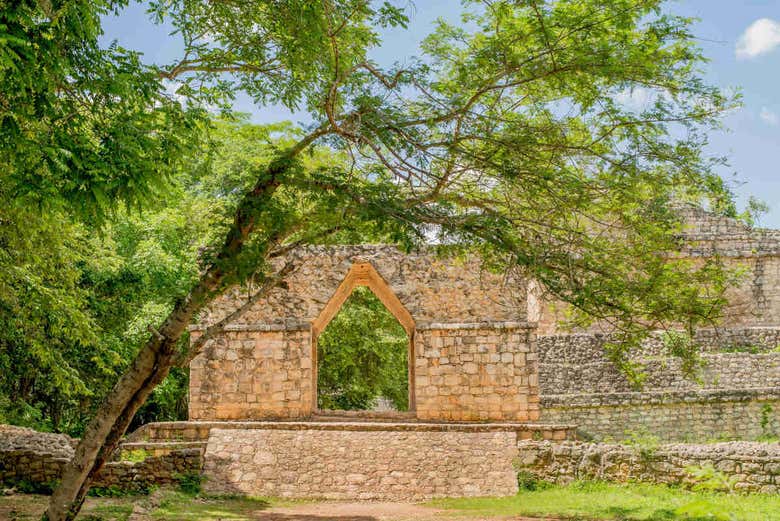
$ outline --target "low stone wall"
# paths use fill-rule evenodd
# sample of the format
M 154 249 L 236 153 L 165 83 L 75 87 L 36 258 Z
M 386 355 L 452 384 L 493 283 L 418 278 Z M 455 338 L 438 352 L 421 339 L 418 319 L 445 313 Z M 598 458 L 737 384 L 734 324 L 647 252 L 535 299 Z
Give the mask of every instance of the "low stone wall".
M 703 353 L 730 353 L 737 352 L 760 353 L 769 353 L 776 350 L 780 344 L 780 327 L 737 327 L 714 329 L 699 329 L 693 338 Z M 613 338 L 604 334 L 576 333 L 572 334 L 538 335 L 537 340 L 537 349 L 540 364 L 578 364 L 604 360 L 604 344 Z M 663 342 L 663 335 L 655 332 L 640 347 L 630 353 L 632 358 L 649 358 L 668 357 L 669 353 Z
M 518 445 L 517 469 L 532 474 L 541 480 L 558 483 L 566 483 L 580 479 L 592 479 L 625 482 L 632 481 L 672 484 L 695 484 L 695 480 L 690 472 L 691 468 L 712 467 L 733 483 L 734 489 L 753 492 L 772 493 L 780 492 L 780 445 L 776 443 L 759 443 L 737 442 L 700 445 L 678 444 L 663 445 L 656 447 L 640 447 L 623 445 L 570 442 L 555 444 L 544 441 L 520 441 Z
M 655 334 L 631 353 L 631 359 L 638 363 L 645 377 L 642 388 L 647 391 L 673 391 L 691 389 L 737 389 L 780 387 L 780 328 L 736 328 L 720 330 L 700 330 L 694 339 L 702 353 L 702 362 L 695 379 L 683 373 L 679 358 L 673 357 L 664 345 L 661 334 Z M 536 340 L 539 359 L 539 377 L 542 395 L 553 395 L 627 392 L 636 390 L 622 373 L 606 358 L 604 345 L 612 339 L 607 335 L 574 334 L 541 336 Z
M 619 440 L 628 438 L 635 434 L 652 435 L 662 441 L 704 441 L 722 439 L 755 439 L 763 436 L 780 434 L 780 388 L 735 390 L 734 391 L 710 390 L 661 393 L 645 392 L 542 396 L 542 421 L 553 423 L 570 423 L 578 425 L 578 438 L 598 441 Z
M 24 482 L 43 487 L 50 487 L 58 480 L 66 463 L 72 458 L 77 440 L 62 434 L 40 433 L 33 430 L 3 425 L 0 429 L 0 483 L 14 484 Z M 142 491 L 156 485 L 176 484 L 182 476 L 200 472 L 202 459 L 201 450 L 194 447 L 171 451 L 161 456 L 151 456 L 139 462 L 113 461 L 106 464 L 93 482 L 92 487 L 114 487 L 131 491 Z
M 63 466 L 72 458 L 76 440 L 61 434 L 42 433 L 29 429 L 6 425 L 0 425 L 0 483 L 14 483 L 22 481 L 40 485 L 50 484 L 58 480 Z
M 154 486 L 171 485 L 178 484 L 183 477 L 194 474 L 200 475 L 201 470 L 202 454 L 200 449 L 182 449 L 170 452 L 162 456 L 151 456 L 139 462 L 117 461 L 107 463 L 97 476 L 92 485 L 94 487 L 116 487 L 124 490 L 145 491 Z
M 205 488 L 208 492 L 300 498 L 421 500 L 436 497 L 459 496 L 496 496 L 511 495 L 517 492 L 516 474 L 512 463 L 517 451 L 517 433 L 510 429 L 496 430 L 464 429 L 414 430 L 413 426 L 408 430 L 366 430 L 361 427 L 355 430 L 287 429 L 211 429 L 204 461 Z

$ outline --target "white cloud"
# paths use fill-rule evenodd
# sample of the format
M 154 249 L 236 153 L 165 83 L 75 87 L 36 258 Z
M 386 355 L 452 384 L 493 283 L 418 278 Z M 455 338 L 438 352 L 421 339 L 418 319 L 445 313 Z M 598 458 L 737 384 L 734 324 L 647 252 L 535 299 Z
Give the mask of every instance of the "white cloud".
M 759 114 L 760 119 L 769 125 L 773 126 L 777 126 L 780 122 L 780 117 L 773 111 L 766 107 L 762 107 L 762 108 Z
M 166 95 L 170 98 L 181 103 L 186 103 L 186 97 L 178 93 L 178 89 L 182 86 L 182 82 L 175 80 L 162 79 L 162 82 Z
M 780 44 L 780 22 L 767 18 L 762 18 L 753 22 L 740 37 L 736 45 L 736 57 L 739 59 L 749 59 L 771 51 Z
M 614 99 L 620 104 L 631 109 L 638 110 L 642 109 L 649 105 L 653 97 L 653 94 L 650 89 L 643 87 L 638 87 L 630 89 L 625 89 L 617 93 Z

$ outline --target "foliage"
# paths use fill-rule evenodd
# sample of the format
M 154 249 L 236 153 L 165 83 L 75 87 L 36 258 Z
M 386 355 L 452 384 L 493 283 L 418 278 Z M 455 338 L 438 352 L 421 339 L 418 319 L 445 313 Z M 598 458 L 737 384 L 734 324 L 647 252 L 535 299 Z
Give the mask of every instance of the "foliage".
M 773 432 L 773 415 L 774 411 L 772 406 L 768 403 L 764 403 L 761 408 L 761 415 L 760 424 L 762 432 L 761 437 L 765 439 L 770 439 L 777 436 L 777 433 Z
M 367 287 L 356 287 L 338 313 L 318 338 L 318 406 L 323 409 L 369 409 L 375 406 L 378 398 L 386 398 L 399 410 L 408 410 L 408 338 L 404 329 L 373 293 Z
M 200 494 L 203 478 L 200 472 L 190 472 L 185 474 L 180 474 L 174 475 L 174 479 L 178 482 L 179 489 L 182 493 L 194 496 Z
M 686 472 L 690 477 L 693 483 L 693 489 L 703 491 L 723 491 L 731 494 L 735 491 L 734 487 L 739 482 L 739 477 L 734 475 L 730 476 L 718 470 L 711 464 L 707 464 L 700 466 L 692 466 L 685 468 Z
M 629 484 L 613 484 L 601 482 L 575 482 L 569 485 L 557 485 L 534 491 L 521 491 L 517 496 L 506 498 L 469 498 L 436 500 L 427 504 L 467 517 L 499 517 L 522 516 L 630 521 L 669 521 L 676 520 L 699 521 L 718 519 L 748 521 L 780 521 L 780 498 L 776 495 L 753 494 L 749 495 L 736 495 L 705 491 L 697 492 L 669 486 L 633 483 Z
M 11 488 L 21 493 L 30 494 L 51 494 L 58 484 L 58 481 L 41 482 L 37 481 L 33 481 L 26 479 L 10 479 L 2 482 L 2 487 Z
M 699 348 L 690 334 L 674 330 L 670 330 L 664 332 L 661 338 L 663 345 L 671 355 L 676 357 L 682 361 L 681 370 L 685 376 L 697 378 L 699 381 L 698 371 L 702 363 Z
M 737 215 L 730 191 L 713 169 L 720 162 L 703 154 L 707 133 L 737 101 L 701 80 L 703 58 L 690 31 L 691 20 L 665 12 L 662 0 L 467 1 L 462 25 L 441 22 L 422 44 L 422 57 L 383 69 L 370 59 L 385 26 L 405 27 L 407 14 L 393 3 L 364 0 L 292 0 L 280 3 L 156 0 L 148 4 L 151 16 L 172 25 L 183 52 L 174 62 L 150 64 L 120 46 L 99 47 L 100 15 L 123 6 L 123 2 L 28 2 L 3 2 L 0 17 L 0 190 L 18 228 L 32 215 L 32 230 L 64 230 L 76 243 L 54 247 L 64 255 L 47 264 L 44 247 L 23 251 L 34 261 L 19 279 L 14 258 L 5 263 L 9 308 L 16 303 L 38 331 L 27 341 L 26 322 L 12 324 L 13 342 L 22 346 L 46 403 L 61 389 L 68 406 L 77 402 L 78 418 L 96 413 L 83 461 L 69 463 L 65 474 L 101 467 L 101 445 L 116 443 L 139 405 L 132 397 L 145 396 L 174 365 L 172 352 L 186 345 L 186 326 L 209 301 L 232 284 L 261 287 L 275 276 L 273 260 L 296 245 L 379 234 L 407 248 L 435 237 L 445 249 L 479 251 L 491 266 L 539 281 L 551 297 L 570 303 L 575 325 L 606 324 L 620 335 L 609 354 L 618 366 L 630 370 L 629 350 L 651 330 L 680 326 L 688 333 L 720 318 L 726 288 L 736 280 L 717 257 L 697 262 L 676 255 L 681 224 L 674 209 L 682 202 L 701 204 L 720 214 Z M 306 111 L 314 124 L 290 129 L 276 144 L 257 139 L 263 131 L 205 123 L 205 107 L 226 109 L 237 95 L 247 95 L 260 106 L 275 102 Z M 55 520 L 75 516 L 85 484 L 64 481 Z M 65 270 L 65 280 L 48 281 L 81 247 L 89 251 L 78 271 Z M 637 89 L 648 91 L 650 102 L 637 109 L 620 100 Z M 41 316 L 42 294 L 59 289 L 51 316 Z M 155 395 L 168 408 L 181 384 L 181 380 Z M 52 389 L 41 375 L 59 360 Z M 204 218 L 177 222 L 176 212 L 189 210 Z M 122 386 L 111 387 L 113 375 L 128 368 Z M 235 133 L 238 157 L 225 155 L 234 147 L 223 133 Z M 98 397 L 107 395 L 114 406 L 96 407 Z M 43 227 L 35 212 L 54 217 Z M 136 355 L 155 364 L 129 364 Z M 150 212 L 156 199 L 159 222 Z
M 521 491 L 530 491 L 543 490 L 553 486 L 551 483 L 540 480 L 532 473 L 525 471 L 518 471 L 517 474 L 518 489 Z
M 144 449 L 134 449 L 130 450 L 123 450 L 121 453 L 121 461 L 124 461 L 136 463 L 142 462 L 151 456 L 150 452 Z
M 107 487 L 91 487 L 88 493 L 88 495 L 92 497 L 113 498 L 132 496 L 143 495 L 149 494 L 150 490 L 144 486 L 136 484 L 133 488 L 125 488 L 115 485 L 111 485 Z

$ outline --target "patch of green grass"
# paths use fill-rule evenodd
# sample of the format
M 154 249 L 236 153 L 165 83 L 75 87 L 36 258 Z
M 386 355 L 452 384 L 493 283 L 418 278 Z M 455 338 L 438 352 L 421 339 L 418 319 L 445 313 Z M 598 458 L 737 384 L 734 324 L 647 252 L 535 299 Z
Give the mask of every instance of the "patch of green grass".
M 253 513 L 269 508 L 271 504 L 270 500 L 263 498 L 257 498 L 234 496 L 194 496 L 180 492 L 172 492 L 164 497 L 157 508 L 153 511 L 152 516 L 154 520 L 175 521 L 246 521 L 254 519 Z
M 471 498 L 433 500 L 429 505 L 469 517 L 490 516 L 553 516 L 574 520 L 657 521 L 685 520 L 692 521 L 780 521 L 780 495 L 740 495 L 709 492 L 694 492 L 668 486 L 644 484 L 614 484 L 598 482 L 576 482 L 567 486 L 554 486 L 544 489 L 522 491 L 515 496 L 504 498 Z
M 83 518 L 85 521 L 92 519 L 103 521 L 126 521 L 130 516 L 133 509 L 133 504 L 130 502 L 122 503 L 99 504 L 89 509 Z M 81 521 L 83 517 L 79 517 L 79 521 Z
M 138 463 L 144 461 L 152 455 L 149 451 L 142 449 L 134 449 L 132 450 L 123 450 L 121 453 L 121 460 L 131 462 Z

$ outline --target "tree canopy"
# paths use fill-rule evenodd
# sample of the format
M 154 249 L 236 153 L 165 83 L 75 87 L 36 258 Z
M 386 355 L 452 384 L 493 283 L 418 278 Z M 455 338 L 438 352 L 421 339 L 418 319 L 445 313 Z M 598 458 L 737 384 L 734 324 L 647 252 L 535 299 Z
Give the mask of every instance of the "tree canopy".
M 477 250 L 497 269 L 512 267 L 540 283 L 552 296 L 571 304 L 579 321 L 602 320 L 624 335 L 611 354 L 618 364 L 627 366 L 627 347 L 650 329 L 679 323 L 690 329 L 718 318 L 730 276 L 714 258 L 701 264 L 671 257 L 681 225 L 673 209 L 678 201 L 693 201 L 720 213 L 735 214 L 730 192 L 714 170 L 719 161 L 702 153 L 708 132 L 737 101 L 701 80 L 704 59 L 690 31 L 691 20 L 672 14 L 661 0 L 466 1 L 462 24 L 440 23 L 422 43 L 420 57 L 386 67 L 370 60 L 385 27 L 405 28 L 409 16 L 402 4 L 364 0 L 221 1 L 159 0 L 147 4 L 151 18 L 171 24 L 184 50 L 172 63 L 149 63 L 133 50 L 99 46 L 100 16 L 122 9 L 124 2 L 71 0 L 0 2 L 0 186 L 3 253 L 0 278 L 2 306 L 23 319 L 3 318 L 11 326 L 2 345 L 14 347 L 0 363 L 13 364 L 17 355 L 34 364 L 62 367 L 51 385 L 71 385 L 74 397 L 95 385 L 72 374 L 126 369 L 114 386 L 104 379 L 105 399 L 95 412 L 46 514 L 51 521 L 75 517 L 93 474 L 102 466 L 144 402 L 178 362 L 192 355 L 220 330 L 217 323 L 185 352 L 186 328 L 205 305 L 231 284 L 247 282 L 259 294 L 277 284 L 283 273 L 273 271 L 271 262 L 300 244 L 377 237 L 406 246 L 435 239 L 443 248 Z M 239 95 L 247 95 L 259 106 L 278 104 L 308 113 L 312 124 L 268 130 L 214 119 Z M 639 88 L 653 101 L 637 109 L 620 101 Z M 72 346 L 99 346 L 94 357 L 86 357 Z

